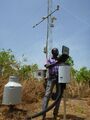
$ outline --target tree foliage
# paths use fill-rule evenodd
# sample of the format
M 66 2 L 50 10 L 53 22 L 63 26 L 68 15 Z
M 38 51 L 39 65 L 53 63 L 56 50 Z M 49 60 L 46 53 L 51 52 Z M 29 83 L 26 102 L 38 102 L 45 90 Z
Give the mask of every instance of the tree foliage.
M 71 66 L 75 65 L 74 64 L 74 62 L 71 56 L 70 55 L 66 62 L 68 64 Z
M 18 72 L 20 77 L 21 75 L 22 79 L 28 79 L 32 76 L 33 77 L 34 76 L 34 72 L 38 69 L 38 65 L 36 64 L 32 64 L 34 65 L 24 65 L 20 67 L 19 71 Z
M 38 65 L 37 64 L 29 65 L 24 65 L 26 64 L 22 65 L 22 63 L 20 61 L 18 62 L 15 57 L 12 51 L 12 50 L 9 49 L 7 50 L 2 49 L 0 52 L 0 75 L 4 77 L 5 78 L 9 77 L 11 75 L 18 75 L 24 79 L 26 79 L 31 76 L 33 76 L 33 73 L 38 69 Z M 25 58 L 24 63 L 26 59 L 27 58 Z
M 25 57 L 25 60 L 23 56 L 22 60 L 23 59 L 21 63 L 20 61 L 18 62 L 15 57 L 15 56 L 12 51 L 13 50 L 7 49 L 9 50 L 2 49 L 0 52 L 0 76 L 3 76 L 5 78 L 9 77 L 11 75 L 19 75 L 19 77 L 21 77 L 23 79 L 29 79 L 29 78 L 34 76 L 34 72 L 38 69 L 38 65 L 37 64 L 27 65 L 22 63 L 22 62 L 26 63 L 24 62 L 27 61 Z M 69 60 L 68 58 L 67 62 L 70 66 L 71 64 L 71 73 L 72 79 L 76 80 L 78 84 L 79 83 L 88 83 L 90 87 L 90 70 L 89 70 L 85 67 L 83 67 L 79 70 L 78 71 L 74 69 L 73 64 L 74 66 L 74 63 L 71 56 L 70 58 L 69 56 Z
M 78 83 L 89 83 L 90 81 L 90 69 L 89 71 L 86 67 L 82 67 L 77 73 L 76 75 L 76 79 Z
M 6 77 L 7 77 L 11 74 L 12 74 L 16 71 L 17 63 L 14 55 L 13 55 L 11 50 L 10 49 L 6 50 L 2 49 L 0 52 L 0 70 L 2 75 Z

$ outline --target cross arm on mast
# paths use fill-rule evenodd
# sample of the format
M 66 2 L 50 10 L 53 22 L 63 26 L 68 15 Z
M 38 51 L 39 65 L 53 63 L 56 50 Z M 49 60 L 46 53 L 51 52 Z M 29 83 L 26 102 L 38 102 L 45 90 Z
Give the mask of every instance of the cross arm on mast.
M 43 17 L 41 21 L 34 25 L 33 28 L 34 28 L 40 24 L 50 16 L 54 13 L 59 10 L 59 5 L 57 5 L 57 8 L 45 17 Z

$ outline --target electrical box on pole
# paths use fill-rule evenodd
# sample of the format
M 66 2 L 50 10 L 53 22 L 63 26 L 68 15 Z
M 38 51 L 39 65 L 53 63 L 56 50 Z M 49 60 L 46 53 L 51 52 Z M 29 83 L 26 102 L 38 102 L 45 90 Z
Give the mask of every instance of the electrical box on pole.
M 60 64 L 59 67 L 58 75 L 58 79 L 59 81 L 57 82 L 62 83 L 69 83 L 70 81 L 70 65 L 64 64 Z

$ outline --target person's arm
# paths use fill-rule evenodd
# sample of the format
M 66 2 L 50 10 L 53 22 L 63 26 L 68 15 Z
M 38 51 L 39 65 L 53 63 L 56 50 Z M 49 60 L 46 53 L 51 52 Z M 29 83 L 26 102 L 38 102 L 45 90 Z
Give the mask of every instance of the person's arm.
M 56 65 L 57 63 L 57 62 L 53 64 L 46 64 L 45 66 L 46 68 L 50 68 Z
M 52 60 L 50 59 L 52 58 L 48 59 L 46 64 L 44 66 L 47 68 L 49 68 L 53 66 L 53 63 L 51 62 Z
M 66 61 L 69 57 L 68 55 L 64 54 L 62 54 L 62 55 L 58 57 L 57 62 L 52 64 L 49 63 L 44 66 L 47 68 L 54 67 L 56 64 L 65 63 Z

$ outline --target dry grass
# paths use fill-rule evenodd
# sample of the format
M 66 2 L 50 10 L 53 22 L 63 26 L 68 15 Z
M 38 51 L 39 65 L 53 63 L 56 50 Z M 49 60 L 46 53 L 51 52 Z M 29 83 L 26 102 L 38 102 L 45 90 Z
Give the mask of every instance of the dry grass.
M 22 94 L 23 92 L 22 98 L 24 102 L 29 102 L 30 103 L 34 102 L 38 102 L 39 99 L 42 98 L 42 97 L 44 94 L 43 82 L 41 82 L 34 80 L 30 79 L 32 80 L 25 81 L 22 83 L 23 87 L 23 91 Z
M 0 103 L 0 120 L 24 120 L 27 113 L 32 114 L 33 112 L 37 112 L 40 111 L 42 102 L 41 100 L 42 100 L 44 94 L 44 90 L 43 81 L 38 81 L 31 79 L 30 80 L 22 81 L 21 80 L 22 87 L 23 85 L 22 94 L 22 104 L 16 106 L 16 109 L 12 112 L 9 113 L 9 108 L 6 106 L 2 106 Z M 79 87 L 77 83 L 75 81 L 71 81 L 71 83 L 67 85 L 67 103 L 67 120 L 89 120 L 90 118 L 90 88 L 88 88 L 86 84 L 86 86 Z M 2 101 L 3 90 L 4 86 L 7 82 L 7 80 L 1 79 L 0 82 L 0 101 Z M 60 112 L 58 118 L 58 120 L 62 120 L 63 118 L 63 100 L 61 103 Z M 47 115 L 47 119 L 45 120 L 53 120 L 52 116 L 52 112 L 49 112 Z M 34 119 L 37 120 L 41 120 L 41 116 L 40 118 Z M 79 98 L 81 99 L 76 99 Z M 88 98 L 85 98 L 86 97 Z M 72 99 L 73 98 L 75 99 Z
M 22 87 L 22 100 L 25 102 L 33 103 L 34 102 L 38 102 L 38 100 L 42 98 L 44 94 L 45 90 L 44 91 L 43 81 L 39 81 L 31 79 L 27 80 L 21 81 Z M 70 98 L 79 98 L 86 97 L 90 97 L 90 87 L 89 89 L 88 85 L 79 86 L 75 80 L 74 80 L 70 82 L 71 83 L 67 85 L 67 97 Z M 4 87 L 4 86 L 7 82 L 9 80 L 6 80 L 2 78 L 0 80 L 0 101 L 2 98 Z

